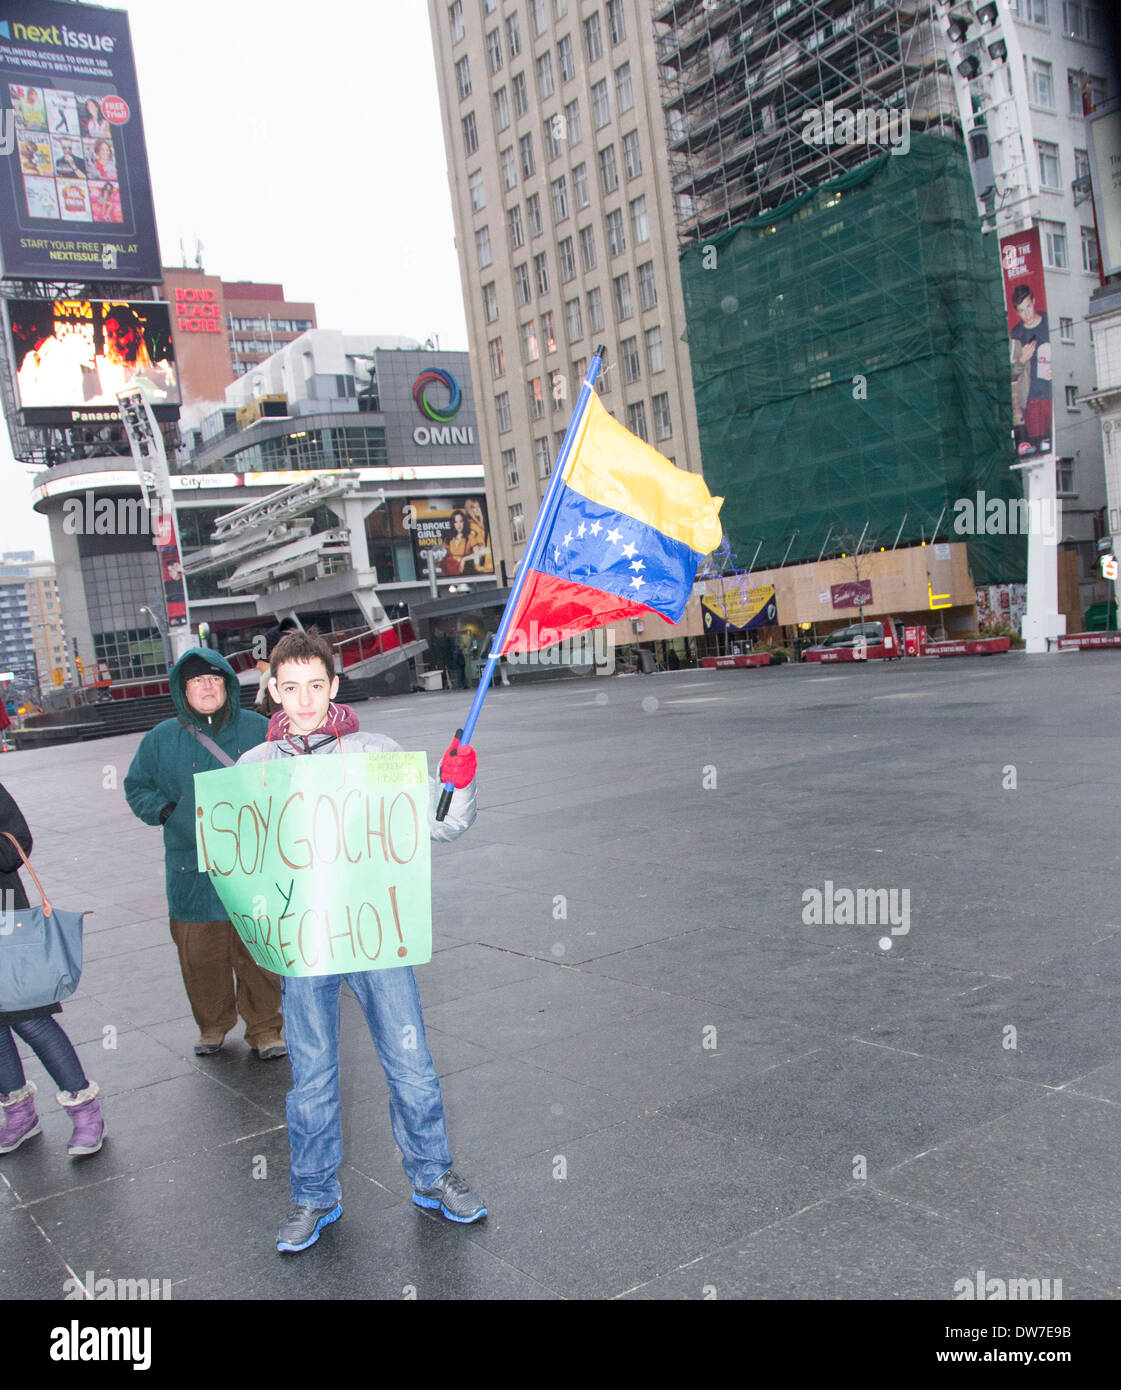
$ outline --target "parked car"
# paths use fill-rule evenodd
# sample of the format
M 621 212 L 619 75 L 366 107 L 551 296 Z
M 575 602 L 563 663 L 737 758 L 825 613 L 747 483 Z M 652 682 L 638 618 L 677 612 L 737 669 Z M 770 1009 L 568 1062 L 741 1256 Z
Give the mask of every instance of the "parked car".
M 823 641 L 805 650 L 800 657 L 802 661 L 828 661 L 861 659 L 856 656 L 857 649 L 863 646 L 867 659 L 890 659 L 903 656 L 903 633 L 901 625 L 892 617 L 885 620 L 873 620 L 853 624 L 830 633 Z

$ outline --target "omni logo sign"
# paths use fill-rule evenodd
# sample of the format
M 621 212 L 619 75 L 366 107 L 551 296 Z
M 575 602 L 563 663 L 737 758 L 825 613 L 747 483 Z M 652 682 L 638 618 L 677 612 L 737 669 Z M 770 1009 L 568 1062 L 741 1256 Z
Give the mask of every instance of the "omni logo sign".
M 440 369 L 424 371 L 413 384 L 413 397 L 419 413 L 434 424 L 417 426 L 413 432 L 414 443 L 422 446 L 434 445 L 473 444 L 475 439 L 471 426 L 454 426 L 450 424 L 460 409 L 462 402 L 462 393 L 457 381 L 450 373 Z M 442 387 L 448 394 L 447 403 L 437 406 L 430 397 L 430 389 L 436 386 Z

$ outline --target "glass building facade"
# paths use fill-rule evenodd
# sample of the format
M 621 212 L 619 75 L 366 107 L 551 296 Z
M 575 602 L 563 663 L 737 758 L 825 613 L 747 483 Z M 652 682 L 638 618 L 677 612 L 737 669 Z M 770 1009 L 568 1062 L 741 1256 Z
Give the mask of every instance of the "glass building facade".
M 387 466 L 388 460 L 385 426 L 348 426 L 294 430 L 281 436 L 248 444 L 243 448 L 224 453 L 202 466 L 193 466 L 191 471 L 244 473 L 266 471 L 339 469 Z

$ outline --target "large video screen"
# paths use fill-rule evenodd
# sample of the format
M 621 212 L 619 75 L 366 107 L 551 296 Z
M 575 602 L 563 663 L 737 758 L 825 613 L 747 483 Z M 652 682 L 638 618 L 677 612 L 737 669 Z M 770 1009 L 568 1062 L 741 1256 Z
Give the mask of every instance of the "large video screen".
M 8 302 L 10 342 L 20 407 L 27 425 L 119 420 L 116 392 L 131 387 L 142 390 L 159 419 L 177 419 L 181 396 L 171 330 L 170 305 L 151 301 L 12 300 Z
M 22 278 L 160 282 L 162 275 L 127 13 L 120 11 L 61 3 L 57 0 L 22 0 L 16 5 L 0 0 L 0 164 L 7 166 L 0 176 L 0 253 L 5 277 Z

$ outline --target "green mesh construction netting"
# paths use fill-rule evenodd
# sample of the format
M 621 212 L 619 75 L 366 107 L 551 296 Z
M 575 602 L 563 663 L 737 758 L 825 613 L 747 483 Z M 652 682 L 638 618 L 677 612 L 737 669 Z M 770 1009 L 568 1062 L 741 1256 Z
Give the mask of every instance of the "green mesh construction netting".
M 940 515 L 939 540 L 968 540 L 971 571 L 977 585 L 1024 579 L 1027 548 L 1023 536 L 962 536 L 953 531 L 956 498 L 1024 496 L 1013 462 L 1007 337 L 996 238 L 982 236 L 964 148 L 943 137 L 912 134 L 909 154 L 883 156 L 783 207 L 685 251 L 681 263 L 704 474 L 711 492 L 726 496 L 722 517 L 733 551 L 756 569 L 781 563 L 794 532 L 788 565 L 839 552 L 838 535 L 858 536 L 869 521 L 866 543 L 891 546 L 903 522 L 899 545 L 930 538 Z

